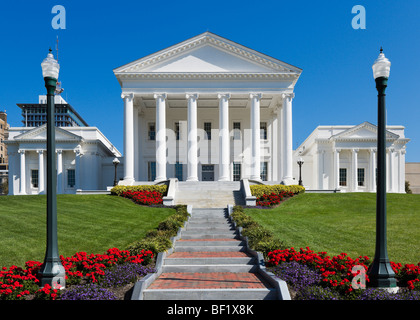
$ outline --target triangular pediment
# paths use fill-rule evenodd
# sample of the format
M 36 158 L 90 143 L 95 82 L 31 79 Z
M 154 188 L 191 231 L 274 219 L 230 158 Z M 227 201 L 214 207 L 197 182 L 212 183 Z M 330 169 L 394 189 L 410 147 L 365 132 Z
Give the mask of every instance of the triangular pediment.
M 45 124 L 43 125 L 35 128 L 15 137 L 15 140 L 24 141 L 39 141 L 46 140 L 47 136 L 47 128 Z M 83 138 L 58 127 L 55 127 L 55 140 L 58 141 L 81 141 L 82 139 Z
M 166 73 L 260 73 L 264 74 L 273 73 L 291 74 L 298 75 L 301 73 L 301 69 L 238 44 L 209 32 L 207 32 L 173 46 L 113 70 L 116 75 L 139 73 L 165 74 Z
M 363 123 L 353 127 L 331 137 L 332 140 L 376 140 L 377 138 L 377 126 L 372 124 L 368 122 Z M 398 135 L 386 130 L 386 140 L 395 140 L 399 138 Z

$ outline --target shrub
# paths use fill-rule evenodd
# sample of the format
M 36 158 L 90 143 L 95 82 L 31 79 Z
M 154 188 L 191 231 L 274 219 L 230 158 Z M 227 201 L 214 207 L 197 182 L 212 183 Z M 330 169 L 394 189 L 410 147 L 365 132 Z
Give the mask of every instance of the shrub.
M 126 186 L 118 185 L 120 186 L 116 186 L 111 189 L 111 194 L 121 196 L 124 192 L 131 191 L 133 192 L 146 191 L 152 192 L 155 191 L 159 193 L 163 196 L 165 196 L 167 192 L 167 185 L 142 185 L 130 186 Z
M 252 185 L 250 186 L 251 194 L 256 197 L 257 197 L 257 199 L 263 196 L 264 195 L 279 194 L 286 192 L 286 193 L 291 192 L 292 194 L 296 194 L 303 193 L 306 189 L 302 186 L 296 185 L 292 185 L 288 186 L 278 184 L 280 185 Z
M 232 220 L 235 222 L 237 227 L 242 227 L 242 235 L 248 237 L 248 245 L 253 249 L 262 253 L 266 257 L 269 252 L 279 248 L 284 248 L 284 243 L 274 236 L 271 231 L 263 227 L 254 220 L 249 215 L 245 214 L 241 206 L 234 206 L 231 216 Z
M 165 251 L 172 246 L 172 242 L 171 242 L 170 238 L 165 237 L 161 236 L 155 236 L 157 237 L 146 238 L 139 241 L 137 241 L 128 246 L 127 249 L 128 250 L 133 254 L 135 254 L 143 249 L 151 251 L 154 255 L 156 255 L 160 252 L 164 252 Z

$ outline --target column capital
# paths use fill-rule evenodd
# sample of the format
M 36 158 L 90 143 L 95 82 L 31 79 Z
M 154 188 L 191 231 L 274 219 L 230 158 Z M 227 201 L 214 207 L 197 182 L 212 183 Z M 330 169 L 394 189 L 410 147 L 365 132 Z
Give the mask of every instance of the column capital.
M 20 149 L 19 148 L 18 153 L 23 154 L 25 154 L 26 150 L 22 149 Z
M 154 93 L 154 99 L 161 99 L 166 100 L 167 96 L 167 94 L 165 93 Z
M 44 152 L 44 150 L 40 149 L 39 149 L 35 151 L 39 154 L 43 154 Z
M 250 99 L 257 98 L 259 101 L 262 97 L 262 93 L 250 93 L 249 95 Z
M 187 100 L 192 99 L 194 100 L 198 99 L 199 94 L 197 93 L 186 93 L 186 98 Z
M 130 100 L 134 99 L 134 93 L 127 92 L 123 92 L 122 94 L 121 92 L 121 98 L 123 99 L 128 98 Z
M 286 98 L 290 99 L 293 99 L 295 97 L 295 93 L 291 92 L 293 93 L 282 93 L 281 95 L 282 99 L 288 99 Z
M 61 149 L 56 149 L 56 153 L 58 154 L 62 154 L 63 150 Z
M 337 148 L 336 147 L 335 152 L 340 153 L 342 151 L 341 148 Z
M 357 148 L 353 148 L 352 151 L 354 153 L 358 153 L 359 151 L 359 149 Z
M 219 93 L 218 95 L 218 99 L 224 99 L 222 98 L 226 99 L 230 99 L 231 98 L 231 94 L 229 93 Z
M 375 148 L 371 148 L 368 150 L 372 153 L 376 153 L 377 151 L 377 149 Z

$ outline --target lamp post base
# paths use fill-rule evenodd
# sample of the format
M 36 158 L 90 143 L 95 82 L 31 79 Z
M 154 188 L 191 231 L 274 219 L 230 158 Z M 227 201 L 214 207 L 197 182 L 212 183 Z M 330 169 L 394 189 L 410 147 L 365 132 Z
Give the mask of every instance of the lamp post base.
M 43 266 L 39 273 L 40 287 L 44 287 L 47 283 L 49 285 L 54 289 L 61 289 L 65 288 L 65 270 L 60 261 L 46 261 Z
M 395 274 L 388 260 L 383 260 L 376 262 L 374 261 L 371 267 L 368 272 L 369 278 L 369 286 L 379 288 L 394 288 L 397 286 L 397 282 L 395 278 Z

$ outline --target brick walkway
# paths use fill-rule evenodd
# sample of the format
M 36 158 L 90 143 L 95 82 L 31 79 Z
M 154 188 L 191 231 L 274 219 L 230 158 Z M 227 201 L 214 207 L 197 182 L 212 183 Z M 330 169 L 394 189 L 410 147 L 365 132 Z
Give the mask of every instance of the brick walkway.
M 152 283 L 149 289 L 227 289 L 250 288 L 262 289 L 267 287 L 267 286 L 261 277 L 254 273 L 241 273 L 219 272 L 215 272 L 211 273 L 164 273 L 156 280 Z

